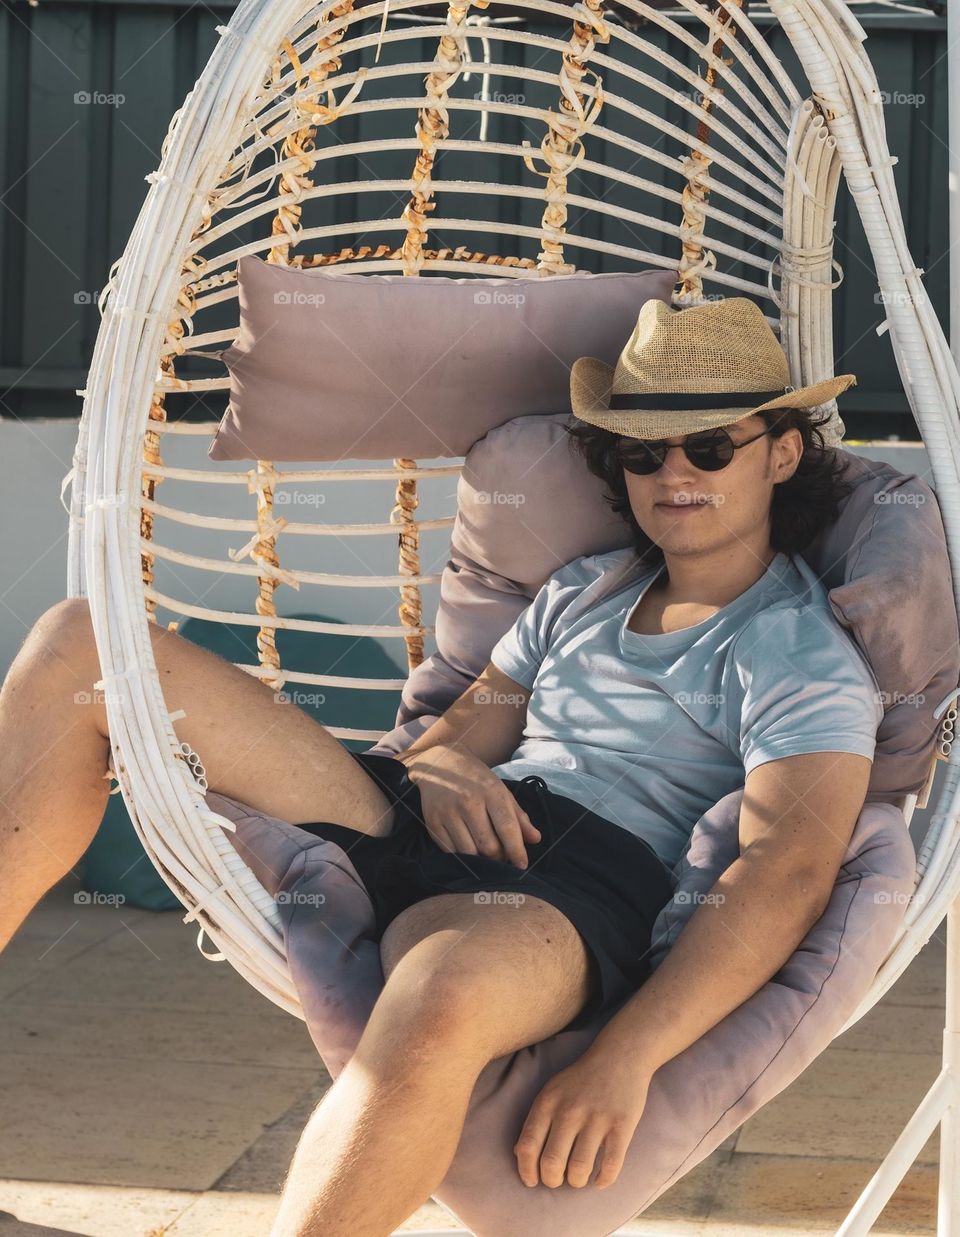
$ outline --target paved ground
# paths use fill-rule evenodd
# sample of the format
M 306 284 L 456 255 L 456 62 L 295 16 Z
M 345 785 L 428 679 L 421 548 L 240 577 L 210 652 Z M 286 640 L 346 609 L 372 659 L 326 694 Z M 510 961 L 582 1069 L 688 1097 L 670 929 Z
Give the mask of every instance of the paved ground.
M 286 1167 L 306 1117 L 330 1082 L 301 1023 L 276 1009 L 223 964 L 205 962 L 195 948 L 196 928 L 183 926 L 178 914 L 74 905 L 75 881 L 67 879 L 43 900 L 0 960 L 0 1236 L 80 1234 L 103 1237 L 261 1237 L 267 1233 Z M 788 1237 L 834 1230 L 938 1071 L 943 1005 L 944 925 L 880 1005 L 828 1049 L 811 1068 L 628 1229 L 639 1234 L 696 1237 Z M 937 1135 L 933 1137 L 876 1226 L 874 1235 L 934 1233 Z M 404 1228 L 455 1228 L 441 1208 L 423 1208 Z

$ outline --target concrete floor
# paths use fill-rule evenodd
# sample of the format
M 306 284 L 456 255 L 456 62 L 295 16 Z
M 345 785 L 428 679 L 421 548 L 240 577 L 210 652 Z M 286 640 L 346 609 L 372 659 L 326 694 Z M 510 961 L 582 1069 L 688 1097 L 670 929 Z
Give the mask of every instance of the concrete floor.
M 74 904 L 77 879 L 67 877 L 41 902 L 0 959 L 0 1235 L 84 1234 L 103 1237 L 265 1237 L 300 1129 L 330 1082 L 302 1024 L 272 1006 L 225 964 L 210 964 L 195 949 L 195 926 L 185 927 L 177 913 Z M 691 1237 L 780 1237 L 833 1232 L 938 1071 L 943 1016 L 944 924 L 889 994 L 806 1072 L 624 1232 Z M 875 1235 L 933 1233 L 937 1180 L 935 1133 L 873 1230 Z M 457 1227 L 442 1208 L 425 1206 L 400 1230 Z

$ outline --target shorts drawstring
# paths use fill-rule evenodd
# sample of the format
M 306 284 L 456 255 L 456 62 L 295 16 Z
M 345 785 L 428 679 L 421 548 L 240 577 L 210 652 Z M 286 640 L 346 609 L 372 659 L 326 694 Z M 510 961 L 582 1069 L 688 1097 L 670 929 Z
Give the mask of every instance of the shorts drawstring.
M 528 775 L 520 779 L 521 783 L 534 786 L 538 793 L 538 800 L 552 831 L 556 833 L 553 815 L 553 805 L 550 799 L 552 792 L 542 777 L 538 775 Z M 650 843 L 638 835 L 631 834 L 652 858 L 656 859 L 669 888 L 669 896 L 672 896 L 677 880 L 675 874 L 664 862 L 656 852 Z M 585 814 L 587 809 L 583 808 Z
M 532 785 L 538 793 L 538 799 L 547 821 L 553 828 L 552 806 L 550 802 L 550 789 L 541 776 L 537 775 L 527 775 L 520 780 L 522 784 Z

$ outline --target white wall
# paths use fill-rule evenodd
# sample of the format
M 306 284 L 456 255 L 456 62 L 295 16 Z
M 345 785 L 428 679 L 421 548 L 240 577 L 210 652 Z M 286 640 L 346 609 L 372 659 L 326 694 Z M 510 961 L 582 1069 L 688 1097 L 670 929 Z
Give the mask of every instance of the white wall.
M 0 442 L 6 482 L 0 489 L 0 675 L 5 673 L 31 625 L 52 603 L 66 595 L 67 515 L 60 502 L 60 482 L 71 466 L 77 422 L 0 420 Z M 395 492 L 393 479 L 283 487 L 298 500 L 276 508 L 276 513 L 298 523 L 389 523 Z M 394 575 L 398 570 L 396 535 L 391 532 L 374 536 L 281 537 L 280 565 L 350 575 Z M 400 627 L 397 588 L 306 587 L 297 592 L 284 586 L 276 592 L 279 613 L 318 612 L 338 620 Z M 184 603 L 254 613 L 255 577 L 209 572 L 157 561 L 154 587 Z M 167 480 L 157 487 L 156 501 L 184 510 L 253 519 L 256 501 L 244 485 L 216 486 Z M 156 538 L 172 548 L 228 562 L 227 548 L 239 549 L 251 534 L 243 532 L 210 532 L 157 519 Z M 247 462 L 214 464 L 206 458 L 207 436 L 166 436 L 162 454 L 167 465 L 233 472 L 249 470 Z M 420 481 L 417 520 L 453 515 L 456 504 L 456 475 Z M 449 529 L 422 532 L 420 548 L 422 572 L 439 574 L 448 558 Z M 385 636 L 380 642 L 399 666 L 407 665 L 403 640 Z M 439 584 L 423 585 L 424 604 L 432 620 Z M 417 461 L 423 465 L 449 465 L 460 460 Z M 168 610 L 157 612 L 164 623 L 178 616 Z M 341 467 L 356 468 L 358 462 L 348 461 Z M 427 654 L 436 646 L 426 641 Z
M 5 673 L 23 639 L 39 615 L 55 601 L 66 594 L 67 516 L 59 501 L 61 478 L 70 470 L 77 427 L 77 421 L 19 421 L 0 418 L 0 457 L 4 465 L 0 501 L 0 672 Z

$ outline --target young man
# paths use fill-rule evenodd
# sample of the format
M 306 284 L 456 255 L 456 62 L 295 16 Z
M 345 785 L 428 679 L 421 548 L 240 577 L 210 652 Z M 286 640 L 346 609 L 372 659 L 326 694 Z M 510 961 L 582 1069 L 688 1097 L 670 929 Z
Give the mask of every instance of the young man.
M 273 1233 L 381 1237 L 407 1218 L 440 1184 L 454 1155 L 474 1081 L 490 1060 L 613 1011 L 586 1053 L 544 1087 L 516 1135 L 517 1170 L 526 1185 L 605 1185 L 616 1179 L 655 1071 L 749 997 L 777 971 L 823 912 L 866 793 L 882 705 L 871 669 L 831 614 L 825 591 L 798 553 L 835 515 L 844 486 L 808 412 L 853 382 L 851 374 L 793 392 L 785 356 L 758 307 L 742 297 L 679 311 L 649 301 L 614 369 L 584 357 L 571 372 L 576 446 L 634 532 L 634 547 L 575 559 L 553 574 L 495 648 L 481 677 L 399 758 L 346 752 L 324 729 L 234 666 L 160 628 L 150 630 L 167 706 L 187 710 L 176 732 L 202 755 L 211 788 L 343 845 L 367 887 L 377 913 L 386 983 L 353 1057 L 310 1119 L 295 1154 Z M 100 822 L 106 794 L 107 727 L 102 705 L 73 703 L 100 675 L 85 602 L 54 606 L 31 632 L 0 694 L 0 946 L 46 889 L 79 859 Z M 728 792 L 745 784 L 739 827 L 741 849 L 652 976 L 647 963 L 652 922 L 672 891 L 671 870 L 699 816 Z M 261 768 L 285 769 L 284 778 L 260 778 Z

